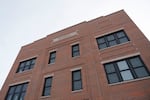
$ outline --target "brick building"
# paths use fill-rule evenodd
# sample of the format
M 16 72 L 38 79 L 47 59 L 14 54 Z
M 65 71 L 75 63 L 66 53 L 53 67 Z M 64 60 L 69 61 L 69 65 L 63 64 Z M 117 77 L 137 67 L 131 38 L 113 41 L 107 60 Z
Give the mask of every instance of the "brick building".
M 23 46 L 20 51 L 5 82 L 2 88 L 0 96 L 1 100 L 150 100 L 150 42 L 123 10 L 122 10 L 106 16 L 100 17 L 92 20 L 83 22 L 49 35 L 30 44 Z

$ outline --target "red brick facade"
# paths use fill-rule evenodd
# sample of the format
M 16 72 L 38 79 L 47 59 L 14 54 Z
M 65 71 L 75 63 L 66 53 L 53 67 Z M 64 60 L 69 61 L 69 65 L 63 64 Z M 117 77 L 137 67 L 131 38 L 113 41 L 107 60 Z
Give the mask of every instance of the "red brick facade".
M 116 61 L 121 59 L 139 55 L 143 61 L 147 69 L 150 71 L 150 43 L 148 40 L 133 22 L 123 10 L 122 10 L 106 16 L 103 16 L 87 22 L 86 21 L 57 32 L 49 35 L 45 37 L 30 44 L 23 46 L 20 51 L 5 82 L 0 93 L 0 100 L 5 100 L 10 85 L 11 86 L 29 81 L 28 86 L 26 91 L 25 100 L 150 100 L 150 76 L 111 84 L 109 84 L 105 73 L 104 64 L 108 62 Z M 124 30 L 130 41 L 124 43 L 100 50 L 99 50 L 96 39 L 98 37 L 104 36 L 106 34 L 118 31 L 119 30 Z M 72 91 L 72 81 L 71 72 L 76 69 L 80 69 L 82 77 L 82 89 L 78 91 Z M 16 73 L 20 62 L 34 57 L 36 57 L 36 61 L 33 69 L 28 70 L 20 73 Z M 42 94 L 44 83 L 44 79 L 48 76 L 53 76 L 51 92 L 51 96 L 42 96 Z M 72 57 L 71 46 L 78 43 L 80 47 L 80 56 L 76 57 Z M 56 56 L 55 63 L 51 64 L 48 64 L 49 58 L 49 53 L 52 51 L 56 51 Z

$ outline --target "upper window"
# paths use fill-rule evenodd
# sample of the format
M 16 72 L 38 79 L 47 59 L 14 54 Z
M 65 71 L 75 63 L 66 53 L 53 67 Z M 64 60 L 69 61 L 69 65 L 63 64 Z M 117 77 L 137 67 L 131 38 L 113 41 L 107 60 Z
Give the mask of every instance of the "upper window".
M 74 44 L 76 45 L 72 45 L 72 57 L 75 57 L 80 55 L 79 44 Z
M 72 74 L 72 91 L 78 90 L 82 89 L 82 83 L 81 74 L 81 70 L 75 70 L 77 71 L 73 71 Z
M 19 67 L 17 71 L 17 73 L 23 72 L 23 71 L 32 69 L 34 67 L 36 58 L 34 58 L 24 61 L 20 62 Z
M 99 49 L 103 49 L 109 47 L 119 44 L 124 43 L 129 41 L 129 39 L 126 34 L 123 30 L 119 31 L 103 36 L 98 38 L 96 38 L 98 46 Z
M 51 90 L 52 82 L 52 77 L 47 77 L 49 78 L 45 78 L 44 86 L 42 96 L 47 96 L 51 94 Z
M 24 100 L 24 97 L 26 93 L 26 88 L 27 90 L 28 83 L 24 83 L 22 84 L 21 84 L 9 87 L 9 89 L 7 93 L 6 99 L 4 100 Z
M 117 61 L 105 64 L 104 64 L 107 77 L 108 81 L 109 84 L 114 83 L 125 81 L 129 80 L 133 80 L 134 79 L 146 77 L 150 75 L 149 71 L 148 70 L 141 59 L 140 56 L 136 56 L 134 57 L 133 57 Z
M 56 55 L 56 51 L 52 51 L 54 52 L 50 52 L 49 63 L 50 64 L 55 63 Z

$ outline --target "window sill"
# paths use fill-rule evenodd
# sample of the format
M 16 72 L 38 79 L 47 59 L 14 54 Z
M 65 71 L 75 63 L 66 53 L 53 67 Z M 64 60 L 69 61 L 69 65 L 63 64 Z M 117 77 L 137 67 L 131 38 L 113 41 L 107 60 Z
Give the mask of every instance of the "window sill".
M 72 59 L 75 59 L 80 58 L 80 54 L 79 56 L 72 57 Z
M 55 63 L 56 62 L 52 63 L 47 64 L 49 65 L 54 65 Z
M 150 76 L 146 77 L 137 79 L 130 80 L 121 82 L 109 84 L 109 86 L 119 85 L 132 82 L 140 81 L 148 79 L 150 79 Z
M 29 69 L 31 70 L 27 70 L 20 72 L 15 73 L 15 76 L 20 76 L 20 73 L 22 75 L 31 74 L 33 71 L 33 69 Z
M 41 96 L 40 98 L 42 99 L 52 97 L 49 95 L 47 96 Z
M 103 51 L 107 49 L 112 48 L 123 45 L 130 43 L 132 41 L 128 41 L 128 42 L 123 43 L 112 46 L 106 48 L 100 49 L 99 50 L 99 51 Z
M 21 72 L 15 72 L 18 73 L 24 73 L 29 72 L 33 69 L 28 69 L 30 70 L 19 71 Z
M 84 90 L 82 89 L 78 90 L 75 90 L 71 92 L 73 93 L 82 92 Z

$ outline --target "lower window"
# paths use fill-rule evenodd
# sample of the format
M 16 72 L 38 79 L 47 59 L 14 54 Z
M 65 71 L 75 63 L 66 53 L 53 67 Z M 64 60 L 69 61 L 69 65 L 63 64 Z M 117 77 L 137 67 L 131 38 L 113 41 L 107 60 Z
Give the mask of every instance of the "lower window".
M 136 79 L 145 77 L 150 76 L 150 74 L 147 68 L 140 57 L 141 56 L 136 56 L 134 57 L 128 58 L 121 60 L 112 62 L 105 64 L 104 63 L 105 70 L 107 77 L 109 85 L 110 84 L 124 81 Z
M 44 86 L 43 91 L 43 92 L 42 96 L 47 96 L 51 95 L 51 91 L 52 83 L 52 77 L 49 77 L 45 78 Z
M 25 83 L 21 84 L 12 86 L 11 85 L 9 89 L 5 100 L 24 100 L 24 97 L 26 93 L 26 88 L 27 90 L 28 83 Z
M 81 70 L 75 70 L 77 71 L 73 71 L 72 74 L 72 91 L 79 90 L 83 89 L 82 88 L 82 83 L 81 74 Z

